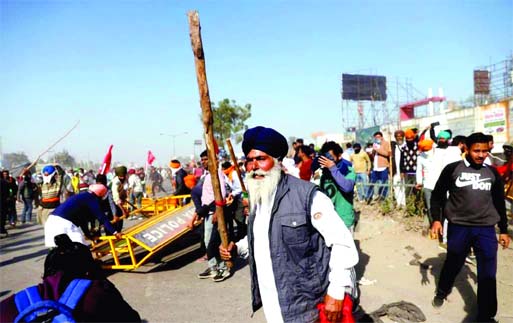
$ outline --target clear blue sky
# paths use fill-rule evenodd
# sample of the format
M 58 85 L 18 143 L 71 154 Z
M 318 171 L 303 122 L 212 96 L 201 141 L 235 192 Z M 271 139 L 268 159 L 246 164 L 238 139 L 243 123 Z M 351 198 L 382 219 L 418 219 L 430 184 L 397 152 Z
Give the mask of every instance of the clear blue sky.
M 503 60 L 513 51 L 513 0 L 445 1 L 98 1 L 4 1 L 0 3 L 0 109 L 2 117 L 1 135 L 3 153 L 24 151 L 31 159 L 58 138 L 79 119 L 81 125 L 53 150 L 66 149 L 79 160 L 101 161 L 109 145 L 114 144 L 113 157 L 115 161 L 144 163 L 147 151 L 152 150 L 161 165 L 169 160 L 172 150 L 172 137 L 158 135 L 189 132 L 176 138 L 176 154 L 184 156 L 193 153 L 193 139 L 202 139 L 203 128 L 199 120 L 200 106 L 186 13 L 190 9 L 199 10 L 211 98 L 215 103 L 224 98 L 234 99 L 240 104 L 251 103 L 253 116 L 247 123 L 251 126 L 262 125 L 275 128 L 286 136 L 304 137 L 309 143 L 310 134 L 315 131 L 340 132 L 348 126 L 341 123 L 340 73 L 374 73 L 393 78 L 408 78 L 418 90 L 443 87 L 448 99 L 461 100 L 472 95 L 472 72 L 474 68 Z

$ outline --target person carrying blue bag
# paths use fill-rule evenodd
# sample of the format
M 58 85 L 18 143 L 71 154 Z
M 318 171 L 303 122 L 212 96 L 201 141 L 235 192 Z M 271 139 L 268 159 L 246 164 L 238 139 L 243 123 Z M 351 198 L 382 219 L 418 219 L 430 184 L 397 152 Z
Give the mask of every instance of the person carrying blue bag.
M 42 283 L 28 288 L 10 296 L 0 303 L 0 322 L 138 322 L 142 321 L 139 314 L 125 301 L 120 293 L 112 283 L 106 279 L 101 269 L 93 259 L 87 246 L 76 242 L 72 242 L 66 234 L 62 234 L 55 237 L 56 248 L 52 248 L 45 259 L 43 279 Z

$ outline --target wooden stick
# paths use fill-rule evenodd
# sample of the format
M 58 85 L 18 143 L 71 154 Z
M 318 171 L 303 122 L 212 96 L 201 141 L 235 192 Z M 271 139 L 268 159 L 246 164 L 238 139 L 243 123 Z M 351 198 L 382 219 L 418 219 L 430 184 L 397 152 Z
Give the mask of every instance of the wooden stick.
M 216 153 L 214 147 L 213 120 L 213 115 L 207 80 L 204 54 L 201 36 L 201 30 L 198 11 L 188 11 L 188 17 L 191 45 L 194 57 L 198 85 L 200 97 L 200 101 L 202 112 L 202 119 L 205 132 L 205 136 L 208 155 L 208 166 L 214 191 L 218 229 L 223 247 L 227 247 L 229 242 L 224 218 L 223 207 L 225 200 L 222 194 L 218 172 L 218 166 Z M 227 266 L 232 268 L 232 263 L 227 261 Z
M 235 169 L 237 173 L 241 186 L 243 192 L 247 192 L 246 188 L 241 175 L 234 152 L 232 144 L 230 138 L 227 138 L 226 141 L 230 153 L 231 159 L 232 161 L 235 166 Z
M 393 197 L 393 171 L 392 173 L 393 167 L 393 163 L 395 163 L 395 156 L 392 156 L 393 153 L 392 148 L 392 135 L 390 129 L 390 125 L 387 130 L 388 132 L 390 151 L 389 150 L 390 156 L 388 157 L 389 163 L 388 171 L 389 173 L 389 183 L 388 192 L 389 196 Z M 400 170 L 396 170 L 396 171 L 400 173 Z
M 26 171 L 27 171 L 35 165 L 37 164 L 37 163 L 41 157 L 42 156 L 56 145 L 66 137 L 79 125 L 80 121 L 81 120 L 77 121 L 75 125 L 70 129 L 61 137 L 55 142 L 46 149 L 41 153 L 39 154 L 35 160 L 21 172 L 20 176 L 23 176 Z

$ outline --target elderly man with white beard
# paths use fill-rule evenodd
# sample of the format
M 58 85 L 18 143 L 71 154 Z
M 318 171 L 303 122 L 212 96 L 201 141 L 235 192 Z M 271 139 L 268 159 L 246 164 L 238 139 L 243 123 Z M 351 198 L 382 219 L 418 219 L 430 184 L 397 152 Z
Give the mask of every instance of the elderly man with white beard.
M 353 322 L 352 311 L 353 302 L 350 296 L 356 285 L 350 270 L 358 263 L 358 255 L 352 236 L 336 212 L 330 199 L 313 184 L 283 173 L 279 161 L 287 154 L 288 146 L 285 137 L 272 128 L 256 127 L 245 131 L 242 148 L 246 157 L 247 177 L 250 205 L 249 228 L 247 237 L 236 243 L 230 242 L 227 248 L 220 247 L 221 258 L 228 260 L 237 255 L 245 257 L 249 255 L 253 312 L 263 306 L 265 316 L 268 322 L 315 322 L 321 320 Z

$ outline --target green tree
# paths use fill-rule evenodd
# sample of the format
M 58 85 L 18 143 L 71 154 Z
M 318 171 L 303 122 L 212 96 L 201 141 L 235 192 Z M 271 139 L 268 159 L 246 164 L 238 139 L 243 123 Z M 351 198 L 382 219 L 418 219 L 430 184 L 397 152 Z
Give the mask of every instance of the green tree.
M 88 170 L 92 169 L 94 171 L 99 170 L 101 166 L 101 164 L 97 162 L 89 161 L 79 161 L 74 165 L 78 168 L 85 168 L 83 169 Z
M 8 169 L 20 167 L 25 166 L 25 164 L 30 163 L 30 162 L 27 156 L 24 152 L 18 152 L 16 153 L 6 153 L 3 155 L 3 159 L 2 163 L 4 167 L 4 168 Z
M 214 122 L 213 127 L 214 131 L 214 135 L 220 147 L 224 147 L 225 140 L 228 138 L 234 138 L 236 144 L 242 142 L 243 132 L 249 128 L 244 122 L 251 117 L 251 104 L 247 104 L 243 106 L 238 105 L 235 100 L 226 99 L 219 102 L 217 106 L 212 102 L 212 106 Z
M 57 163 L 62 166 L 67 167 L 71 167 L 75 166 L 76 162 L 74 157 L 70 155 L 68 151 L 67 150 L 63 150 L 63 151 L 57 153 L 52 156 L 49 160 L 50 161 Z

